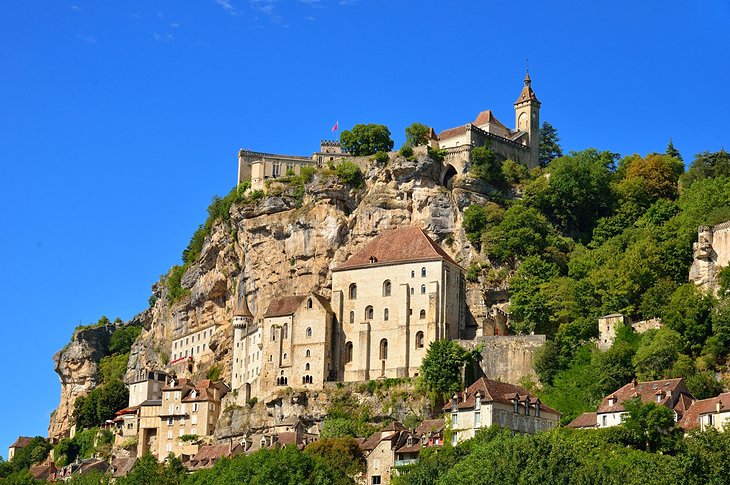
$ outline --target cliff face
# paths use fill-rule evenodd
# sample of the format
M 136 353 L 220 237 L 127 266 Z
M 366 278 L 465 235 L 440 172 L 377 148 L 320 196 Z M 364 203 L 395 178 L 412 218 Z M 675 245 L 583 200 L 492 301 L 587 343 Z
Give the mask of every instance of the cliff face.
M 62 387 L 59 407 L 54 411 L 49 424 L 48 433 L 50 438 L 61 438 L 67 435 L 70 428 L 75 401 L 80 396 L 85 395 L 98 384 L 98 363 L 105 354 L 111 335 L 116 327 L 111 325 L 75 331 L 71 342 L 53 356 L 54 364 L 54 369 L 59 376 Z
M 157 300 L 153 306 L 136 317 L 145 330 L 132 348 L 128 369 L 128 378 L 140 371 L 162 368 L 171 355 L 171 342 L 177 335 L 215 324 L 221 325 L 210 343 L 211 353 L 203 355 L 192 378 L 201 378 L 213 364 L 220 366 L 222 378 L 230 383 L 232 348 L 231 317 L 238 303 L 245 295 L 250 309 L 257 319 L 262 317 L 269 302 L 277 296 L 315 291 L 329 297 L 331 282 L 330 269 L 342 262 L 363 244 L 382 231 L 409 225 L 420 226 L 465 267 L 478 255 L 467 241 L 461 228 L 462 210 L 472 203 L 486 200 L 491 188 L 471 179 L 455 177 L 451 190 L 439 185 L 443 165 L 429 158 L 423 149 L 417 149 L 415 158 L 409 160 L 399 157 L 383 166 L 369 166 L 364 175 L 366 183 L 364 189 L 352 189 L 320 171 L 307 186 L 303 200 L 286 187 L 271 186 L 269 192 L 280 194 L 266 197 L 250 205 L 233 205 L 229 222 L 217 222 L 205 242 L 198 261 L 188 267 L 182 279 L 182 286 L 190 294 L 170 306 L 167 298 L 169 290 L 163 279 L 152 287 Z M 69 409 L 73 409 L 71 394 L 82 392 L 95 384 L 96 362 L 89 347 L 79 347 L 78 358 L 71 358 L 70 348 L 61 352 L 56 369 L 65 384 L 60 405 L 51 423 L 54 429 L 67 429 Z M 483 291 L 479 284 L 467 284 L 467 298 L 473 318 L 479 319 L 485 315 Z

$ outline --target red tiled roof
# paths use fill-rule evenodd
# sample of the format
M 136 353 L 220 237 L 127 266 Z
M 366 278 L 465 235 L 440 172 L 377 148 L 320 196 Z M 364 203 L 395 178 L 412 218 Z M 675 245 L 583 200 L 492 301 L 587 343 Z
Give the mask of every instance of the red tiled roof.
M 481 400 L 483 403 L 494 402 L 499 402 L 505 404 L 513 404 L 514 398 L 518 397 L 519 402 L 523 403 L 527 402 L 534 407 L 539 404 L 541 410 L 559 415 L 560 413 L 546 405 L 539 402 L 538 398 L 531 395 L 523 388 L 512 384 L 500 382 L 482 377 L 470 386 L 462 393 L 460 393 L 457 405 L 457 409 L 466 409 L 473 408 L 475 404 L 475 395 L 478 390 L 481 395 Z M 451 409 L 452 403 L 448 402 L 443 406 L 443 410 Z
M 117 457 L 112 460 L 111 464 L 112 472 L 112 476 L 115 478 L 126 476 L 130 472 L 134 465 L 136 461 L 136 457 L 127 458 L 121 457 Z
M 507 127 L 496 118 L 493 114 L 491 110 L 486 110 L 479 113 L 473 124 L 477 126 L 484 124 L 491 123 L 498 125 L 509 131 Z
M 291 315 L 295 312 L 307 296 L 302 295 L 296 296 L 286 296 L 278 299 L 271 302 L 264 316 L 265 317 L 274 317 Z
M 643 382 L 630 382 L 608 396 L 604 397 L 597 411 L 599 413 L 608 413 L 624 411 L 623 402 L 639 397 L 643 403 L 653 402 L 673 409 L 681 414 L 687 402 L 682 399 L 678 399 L 677 403 L 671 404 L 671 395 L 677 391 L 681 394 L 686 394 L 690 400 L 692 399 L 683 382 L 683 378 L 676 378 L 674 379 L 668 379 Z M 608 403 L 610 397 L 616 398 L 616 403 L 610 407 Z M 657 402 L 657 395 L 663 396 Z
M 597 426 L 597 412 L 587 412 L 580 415 L 570 422 L 566 427 L 573 428 L 589 428 Z
M 459 136 L 467 132 L 469 125 L 464 125 L 448 129 L 447 129 L 439 133 L 438 138 L 440 140 L 444 140 L 458 136 Z
M 175 379 L 170 381 L 167 385 L 162 388 L 163 391 L 180 390 L 186 387 L 190 387 L 192 385 L 187 378 L 181 378 L 179 379 Z
M 127 414 L 132 414 L 136 413 L 139 408 L 139 406 L 132 406 L 134 407 L 130 407 L 124 408 L 118 411 L 116 411 L 115 415 L 117 416 L 121 416 Z
M 695 401 L 682 416 L 679 422 L 680 426 L 687 430 L 699 427 L 701 415 L 708 414 L 715 414 L 717 411 L 717 405 L 719 402 L 721 411 L 726 412 L 730 411 L 730 393 L 723 393 L 715 397 L 707 399 Z
M 399 229 L 385 231 L 370 241 L 361 249 L 348 258 L 344 263 L 332 270 L 336 271 L 400 263 L 445 260 L 458 266 L 456 262 L 420 228 L 413 226 Z M 376 261 L 371 263 L 371 257 Z

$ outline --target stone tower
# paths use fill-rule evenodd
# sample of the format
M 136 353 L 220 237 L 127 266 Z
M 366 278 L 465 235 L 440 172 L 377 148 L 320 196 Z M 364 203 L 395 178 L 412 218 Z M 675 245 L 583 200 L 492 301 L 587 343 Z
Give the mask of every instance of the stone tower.
M 234 312 L 232 323 L 233 329 L 233 358 L 232 381 L 231 389 L 237 389 L 243 385 L 246 381 L 246 376 L 249 369 L 249 363 L 246 359 L 250 351 L 249 347 L 251 344 L 250 339 L 246 338 L 255 330 L 254 328 L 253 316 L 248 307 L 246 300 L 244 295 L 242 302 Z
M 524 80 L 524 86 L 517 100 L 514 104 L 515 110 L 515 130 L 527 133 L 527 143 L 530 148 L 530 159 L 528 165 L 530 169 L 538 166 L 539 145 L 539 113 L 541 104 L 531 87 L 531 79 L 528 71 Z

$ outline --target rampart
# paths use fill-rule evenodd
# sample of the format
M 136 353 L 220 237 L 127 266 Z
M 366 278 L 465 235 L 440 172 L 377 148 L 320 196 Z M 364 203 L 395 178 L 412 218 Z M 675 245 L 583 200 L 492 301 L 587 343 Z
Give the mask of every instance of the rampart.
M 473 340 L 459 340 L 458 342 L 463 348 L 473 349 L 482 344 L 481 358 L 479 365 L 482 373 L 488 378 L 510 383 L 518 384 L 525 378 L 537 380 L 533 365 L 534 365 L 535 351 L 544 345 L 546 339 L 545 335 L 514 335 L 512 336 L 487 336 L 477 337 Z

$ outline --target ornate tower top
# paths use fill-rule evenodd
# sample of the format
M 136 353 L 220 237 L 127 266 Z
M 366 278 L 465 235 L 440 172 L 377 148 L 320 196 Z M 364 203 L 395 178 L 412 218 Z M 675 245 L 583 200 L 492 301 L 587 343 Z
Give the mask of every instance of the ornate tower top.
M 253 319 L 253 316 L 248 307 L 245 296 L 244 297 L 242 302 L 234 312 L 234 318 L 238 317 L 243 318 Z
M 524 86 L 518 98 L 515 103 L 516 106 L 522 103 L 533 101 L 538 107 L 540 103 L 531 87 L 531 79 L 528 70 L 524 80 Z

